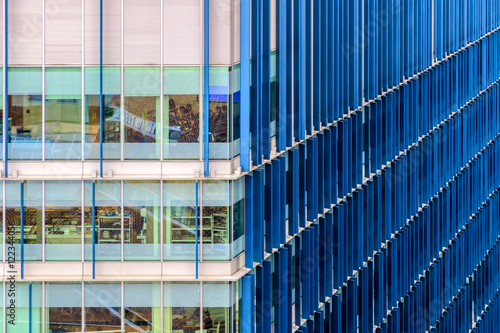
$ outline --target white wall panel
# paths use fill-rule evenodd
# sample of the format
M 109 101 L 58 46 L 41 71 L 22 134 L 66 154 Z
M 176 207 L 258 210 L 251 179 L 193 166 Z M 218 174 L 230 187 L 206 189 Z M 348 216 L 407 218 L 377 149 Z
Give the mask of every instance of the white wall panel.
M 43 32 L 42 27 L 42 0 L 18 0 L 9 2 L 9 34 L 8 38 L 9 48 L 9 65 L 42 65 L 42 36 Z
M 233 46 L 232 44 L 233 52 L 233 60 L 232 58 L 233 63 L 239 63 L 240 61 L 240 0 L 233 0 L 233 35 Z M 246 42 L 250 43 L 250 41 Z
M 161 54 L 161 0 L 124 0 L 124 62 L 128 65 L 159 65 Z
M 3 65 L 4 61 L 4 35 L 3 37 L 4 29 L 4 15 L 3 11 L 4 5 L 4 0 L 0 0 L 0 65 Z
M 121 0 L 107 0 L 103 2 L 103 63 L 106 65 L 117 65 L 121 64 Z M 85 63 L 88 65 L 99 65 L 100 39 L 100 0 L 85 0 Z
M 231 6 L 232 0 L 218 0 L 216 1 L 210 1 L 209 33 L 210 43 L 210 48 L 209 52 L 210 60 L 210 65 L 231 65 L 231 23 L 232 19 L 231 10 Z
M 200 28 L 201 15 L 200 0 L 164 0 L 164 65 L 197 65 L 201 64 L 200 55 L 202 43 L 202 38 Z
M 45 35 L 45 60 L 47 65 L 55 65 L 70 64 L 72 65 L 81 64 L 82 52 L 82 0 L 45 0 L 45 24 L 46 28 Z

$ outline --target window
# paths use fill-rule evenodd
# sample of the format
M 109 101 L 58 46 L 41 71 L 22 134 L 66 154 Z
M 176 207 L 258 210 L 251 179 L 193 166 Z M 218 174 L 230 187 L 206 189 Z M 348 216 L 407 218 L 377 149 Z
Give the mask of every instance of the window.
M 82 257 L 81 249 L 82 237 L 81 209 L 82 187 L 82 181 L 45 181 L 45 234 L 46 240 L 45 251 L 46 260 L 62 260 L 79 261 Z
M 200 282 L 185 282 L 181 283 L 173 282 L 164 282 L 164 332 L 182 333 L 180 331 L 184 333 L 195 333 L 200 330 Z
M 121 283 L 85 283 L 85 326 L 84 331 L 88 332 L 121 330 Z
M 161 332 L 161 288 L 160 283 L 148 282 L 127 282 L 124 286 L 124 314 L 125 332 Z
M 230 156 L 230 150 L 229 141 L 230 143 L 229 122 L 230 118 L 229 113 L 230 112 L 228 100 L 229 96 L 229 69 L 226 67 L 210 67 L 209 86 L 209 112 L 210 116 L 209 125 L 210 159 L 216 159 L 227 160 Z
M 6 304 L 10 304 L 11 301 L 15 302 L 16 307 L 15 314 L 15 325 L 11 325 L 6 322 L 7 333 L 25 333 L 30 331 L 30 325 L 32 333 L 42 333 L 42 322 L 43 318 L 42 309 L 42 284 L 38 282 L 33 282 L 31 288 L 31 298 L 32 302 L 31 307 L 31 319 L 30 316 L 30 310 L 29 303 L 30 295 L 29 284 L 17 281 L 16 284 L 16 292 L 10 295 L 6 292 Z M 6 317 L 7 322 L 10 317 Z
M 160 228 L 161 211 L 160 190 L 160 182 L 156 181 L 124 181 L 124 217 L 125 221 L 124 226 L 127 227 L 124 247 L 124 256 L 125 260 L 160 260 L 160 237 L 161 233 Z
M 164 127 L 163 132 L 164 140 L 164 159 L 200 159 L 200 72 L 198 67 L 173 67 L 164 69 Z
M 230 194 L 230 181 L 218 181 L 214 182 L 204 181 L 203 186 L 203 260 L 230 260 L 230 254 L 229 245 L 230 243 Z
M 203 282 L 203 330 L 220 333 L 229 333 L 231 320 L 230 321 L 231 293 L 231 284 L 228 282 Z
M 95 190 L 93 190 L 92 181 L 85 181 L 85 260 L 92 260 L 92 196 L 95 195 L 95 254 L 96 260 L 121 260 L 122 219 L 121 212 L 121 181 L 95 181 Z M 130 217 L 124 217 L 124 232 L 125 242 L 130 241 L 130 231 L 129 233 Z
M 81 282 L 57 283 L 48 282 L 46 285 L 45 295 L 46 316 L 47 326 L 50 332 L 77 332 L 82 331 L 82 286 Z
M 124 143 L 124 159 L 160 159 L 160 128 L 159 124 L 160 120 L 160 69 L 155 67 L 132 67 L 125 68 L 124 77 Z
M 42 68 L 28 68 L 9 68 L 9 89 L 8 108 L 9 112 L 8 129 L 9 150 L 8 157 L 13 160 L 42 160 Z
M 116 67 L 105 67 L 103 70 L 103 104 L 104 108 L 103 121 L 104 128 L 103 137 L 103 159 L 121 159 L 121 148 L 120 144 L 121 136 L 121 75 L 120 68 Z M 84 129 L 85 145 L 84 149 L 85 155 L 85 159 L 100 159 L 100 119 L 101 115 L 100 104 L 100 75 L 99 68 L 89 67 L 85 69 L 85 125 Z
M 232 256 L 233 258 L 237 256 L 244 251 L 244 194 L 245 196 L 244 177 L 232 182 L 233 189 L 232 193 L 233 213 L 232 211 L 233 221 L 233 229 L 232 252 Z
M 22 236 L 24 240 L 24 260 L 42 260 L 42 239 L 43 235 L 42 212 L 42 181 L 25 181 L 21 186 L 21 181 L 8 181 L 6 184 L 6 191 L 9 195 L 6 196 L 6 220 L 9 226 L 14 226 L 16 255 L 16 259 L 20 261 L 21 227 L 21 187 L 23 185 L 24 194 L 24 231 Z
M 56 68 L 48 68 L 46 70 L 45 121 L 45 136 L 46 142 L 45 157 L 49 160 L 62 160 L 81 159 L 82 125 L 81 121 L 82 111 L 81 99 L 82 87 L 81 68 L 72 67 Z
M 192 181 L 168 181 L 164 183 L 164 246 L 164 260 L 195 260 L 196 223 L 197 219 L 196 212 L 196 188 L 198 185 Z M 198 215 L 201 210 L 198 209 Z M 201 239 L 197 240 L 201 243 Z

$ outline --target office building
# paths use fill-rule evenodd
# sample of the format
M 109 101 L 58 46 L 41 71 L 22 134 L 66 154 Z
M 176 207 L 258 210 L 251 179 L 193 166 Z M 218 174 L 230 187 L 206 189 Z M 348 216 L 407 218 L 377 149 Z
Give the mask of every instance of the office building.
M 3 278 L 1 332 L 166 332 L 170 333 L 483 332 L 494 332 L 498 326 L 500 282 L 500 86 L 500 3 L 495 0 L 391 0 L 1 0 L 0 46 L 2 78 L 1 198 Z

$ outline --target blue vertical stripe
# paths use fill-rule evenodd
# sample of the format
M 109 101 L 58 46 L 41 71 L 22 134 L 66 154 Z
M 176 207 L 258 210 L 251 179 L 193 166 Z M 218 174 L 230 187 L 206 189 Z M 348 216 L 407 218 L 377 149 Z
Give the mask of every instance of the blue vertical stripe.
M 198 200 L 199 194 L 199 185 L 198 181 L 196 181 L 195 186 L 195 275 L 196 279 L 198 279 L 198 275 L 199 249 L 199 198 Z
M 100 177 L 103 177 L 103 153 L 104 127 L 103 120 L 104 116 L 103 93 L 103 0 L 100 0 L 100 50 L 99 55 L 100 59 L 99 68 L 99 79 L 100 85 L 99 83 L 100 99 Z
M 92 181 L 92 279 L 95 279 L 95 261 L 96 257 L 95 253 L 96 235 L 95 213 L 95 181 Z
M 5 107 L 3 119 L 3 129 L 4 151 L 4 172 L 6 179 L 8 176 L 8 143 L 9 139 L 8 126 L 9 112 L 8 97 L 9 93 L 8 84 L 8 39 L 8 0 L 4 0 L 4 49 L 4 66 L 3 71 L 5 80 L 4 84 L 5 88 L 4 103 Z
M 20 184 L 20 247 L 21 273 L 21 279 L 24 279 L 24 181 L 21 181 Z
M 250 41 L 251 37 L 250 32 L 250 19 L 251 15 L 250 4 L 250 0 L 241 0 L 240 6 L 240 80 L 240 133 L 241 137 L 240 142 L 240 159 L 241 167 L 243 172 L 250 172 L 250 149 L 251 145 L 250 138 L 250 104 L 251 100 L 250 91 L 251 81 L 250 74 Z
M 204 3 L 204 60 L 203 83 L 203 89 L 204 99 L 203 97 L 204 114 L 203 118 L 204 122 L 204 176 L 208 178 L 210 173 L 209 166 L 209 125 L 210 121 L 209 106 L 209 70 L 210 66 L 209 49 L 209 14 L 210 0 L 205 0 Z

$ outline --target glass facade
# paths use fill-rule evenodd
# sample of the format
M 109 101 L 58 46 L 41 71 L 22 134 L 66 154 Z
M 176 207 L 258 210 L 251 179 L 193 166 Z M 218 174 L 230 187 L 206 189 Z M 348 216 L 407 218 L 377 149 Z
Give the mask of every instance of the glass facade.
M 100 128 L 100 76 L 99 67 L 85 67 L 82 74 L 82 67 L 9 67 L 9 94 L 7 102 L 9 117 L 7 126 L 9 160 L 100 160 L 100 143 L 102 131 L 103 148 L 102 155 L 104 160 L 196 160 L 201 158 L 200 148 L 203 143 L 202 92 L 200 82 L 200 67 L 185 66 L 139 67 L 124 66 L 123 73 L 120 67 L 104 66 L 103 71 L 103 129 Z M 209 131 L 210 160 L 229 160 L 239 155 L 240 124 L 239 105 L 239 63 L 231 67 L 210 67 L 209 108 Z M 3 121 L 2 103 L 0 107 L 0 117 Z M 163 98 L 161 94 L 161 82 L 163 76 Z M 121 76 L 124 80 L 122 89 Z
M 312 332 L 493 331 L 500 312 L 500 221 L 500 1 L 266 0 L 81 0 L 4 0 L 0 10 L 0 131 L 0 219 L 0 257 L 4 264 L 0 312 L 0 332 L 85 332 L 195 333 Z
M 240 179 L 235 181 L 177 181 L 131 180 L 121 181 L 105 180 L 85 181 L 75 180 L 15 181 L 9 180 L 1 182 L 0 199 L 6 192 L 5 208 L 0 211 L 0 218 L 5 214 L 7 223 L 12 226 L 8 233 L 15 235 L 16 253 L 19 260 L 21 236 L 24 240 L 24 260 L 71 261 L 92 260 L 93 242 L 93 214 L 94 222 L 95 259 L 101 261 L 121 261 L 122 256 L 126 261 L 160 261 L 163 253 L 163 261 L 195 261 L 196 241 L 196 225 L 198 221 L 198 247 L 207 261 L 229 261 L 241 254 L 244 247 L 244 181 Z M 24 234 L 21 235 L 21 208 L 24 207 Z
M 163 332 L 194 333 L 202 327 L 209 332 L 229 333 L 232 324 L 239 315 L 237 303 L 241 296 L 237 283 L 223 282 L 187 282 L 173 281 L 164 283 L 156 282 L 48 282 L 17 283 L 15 296 L 8 296 L 6 301 L 9 305 L 12 299 L 16 303 L 15 325 L 6 325 L 8 333 L 23 333 L 31 331 L 36 333 L 49 332 L 59 333 L 64 332 L 111 332 L 115 331 L 136 332 Z M 6 283 L 7 290 L 11 287 Z M 234 332 L 240 332 L 237 328 Z

